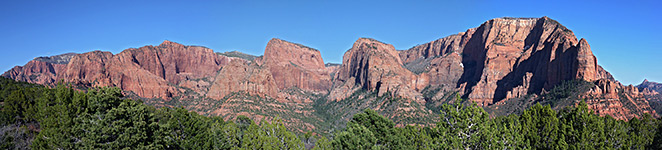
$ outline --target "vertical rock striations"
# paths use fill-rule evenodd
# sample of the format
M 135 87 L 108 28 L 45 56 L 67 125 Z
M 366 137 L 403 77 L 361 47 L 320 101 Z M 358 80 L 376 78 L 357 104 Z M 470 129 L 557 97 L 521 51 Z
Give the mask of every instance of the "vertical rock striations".
M 379 97 L 388 92 L 397 96 L 414 100 L 424 103 L 421 94 L 415 90 L 422 86 L 428 81 L 413 73 L 402 66 L 402 61 L 394 47 L 392 45 L 383 43 L 370 38 L 360 38 L 354 44 L 351 49 L 346 52 L 343 57 L 343 62 L 335 78 L 334 87 L 329 96 L 330 100 L 338 101 L 347 97 L 360 88 L 370 91 L 376 91 Z
M 278 89 L 275 81 L 269 69 L 259 66 L 255 63 L 240 61 L 232 61 L 229 65 L 225 66 L 218 74 L 212 84 L 206 96 L 213 99 L 220 99 L 232 93 L 239 92 L 245 92 L 249 94 L 254 95 L 277 97 Z
M 546 99 L 545 95 L 558 86 L 571 81 L 581 81 L 587 85 L 585 89 L 566 99 L 572 99 L 574 104 L 583 98 L 599 115 L 609 115 L 621 119 L 627 119 L 649 113 L 656 115 L 656 111 L 651 108 L 651 98 L 659 97 L 660 84 L 646 81 L 636 87 L 622 85 L 598 64 L 586 39 L 577 39 L 573 32 L 549 17 L 536 18 L 498 18 L 490 20 L 475 28 L 399 51 L 392 45 L 368 38 L 359 38 L 343 56 L 343 64 L 325 64 L 318 50 L 302 45 L 274 38 L 268 42 L 263 56 L 258 57 L 237 52 L 215 53 L 210 49 L 198 46 L 187 46 L 168 41 L 156 46 L 148 46 L 127 49 L 115 55 L 109 52 L 96 51 L 80 54 L 65 54 L 56 56 L 36 58 L 23 66 L 16 66 L 1 76 L 16 80 L 53 86 L 60 80 L 82 87 L 111 86 L 119 87 L 128 94 L 144 98 L 148 104 L 170 107 L 181 106 L 206 114 L 220 115 L 227 119 L 242 115 L 263 119 L 278 115 L 293 118 L 285 124 L 301 126 L 302 131 L 314 129 L 323 121 L 319 115 L 324 114 L 338 118 L 350 118 L 352 114 L 367 108 L 372 108 L 401 124 L 415 123 L 424 124 L 434 121 L 433 109 L 458 94 L 491 110 L 497 110 L 501 106 L 520 105 L 522 107 L 534 102 L 559 101 Z
M 631 104 L 642 104 L 629 108 L 623 108 L 628 110 L 641 109 L 632 113 L 618 114 L 614 117 L 629 118 L 649 111 L 650 109 L 644 101 L 637 102 L 636 98 L 641 97 L 636 91 L 630 90 L 616 81 L 610 74 L 597 64 L 597 59 L 593 54 L 589 45 L 585 39 L 577 40 L 573 32 L 557 22 L 547 17 L 541 18 L 499 18 L 490 20 L 475 28 L 428 43 L 422 44 L 404 51 L 400 51 L 400 57 L 407 68 L 429 78 L 428 87 L 439 87 L 445 91 L 457 91 L 464 97 L 476 102 L 483 106 L 507 103 L 509 99 L 521 98 L 527 95 L 537 95 L 549 90 L 562 82 L 572 80 L 583 80 L 591 82 L 595 82 L 596 86 L 592 92 L 585 93 L 583 97 L 609 103 L 610 97 Z M 626 97 L 618 97 L 614 90 L 620 91 Z
M 23 67 L 16 67 L 2 75 L 17 80 L 53 86 L 57 81 L 61 80 L 81 87 L 115 86 L 144 98 L 158 98 L 169 99 L 178 93 L 174 85 L 178 85 L 182 80 L 198 79 L 216 75 L 219 69 L 230 62 L 231 58 L 215 54 L 211 49 L 195 46 L 186 46 L 166 40 L 158 46 L 145 46 L 137 49 L 133 48 L 125 50 L 115 56 L 109 52 L 96 51 L 80 54 L 68 54 L 49 57 L 42 57 L 31 61 Z
M 330 72 L 325 67 L 324 62 L 319 51 L 300 44 L 297 44 L 274 38 L 269 41 L 265 49 L 264 60 L 264 65 L 271 71 L 279 89 L 283 90 L 295 87 L 304 90 L 320 93 L 327 93 L 331 86 Z

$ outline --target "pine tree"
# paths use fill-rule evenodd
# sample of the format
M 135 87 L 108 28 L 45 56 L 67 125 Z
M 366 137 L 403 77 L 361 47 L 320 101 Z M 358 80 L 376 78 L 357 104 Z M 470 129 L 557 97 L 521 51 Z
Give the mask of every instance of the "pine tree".
M 365 127 L 372 132 L 377 139 L 376 144 L 381 145 L 385 145 L 386 147 L 390 147 L 389 142 L 392 138 L 393 140 L 395 123 L 387 118 L 380 115 L 375 111 L 371 109 L 364 109 L 363 113 L 359 113 L 353 116 L 353 118 L 347 124 L 357 124 Z
M 362 150 L 369 149 L 373 149 L 377 141 L 377 139 L 371 131 L 367 128 L 359 124 L 348 124 L 347 128 L 343 131 L 335 135 L 334 139 L 332 143 L 334 149 Z
M 523 112 L 519 119 L 523 128 L 522 133 L 527 141 L 528 145 L 532 148 L 537 149 L 553 149 L 555 145 L 559 142 L 560 137 L 558 133 L 559 133 L 559 120 L 556 115 L 556 111 L 552 110 L 549 105 L 544 106 L 537 104 L 529 109 Z
M 436 140 L 443 140 L 440 142 L 440 148 L 445 149 L 477 149 L 482 148 L 481 142 L 486 140 L 487 132 L 489 128 L 489 116 L 483 109 L 474 103 L 464 105 L 462 99 L 458 96 L 454 104 L 444 104 L 441 111 L 440 120 L 437 124 L 437 132 L 440 132 L 441 137 Z
M 331 141 L 329 141 L 326 137 L 322 136 L 319 138 L 320 139 L 316 141 L 315 146 L 311 149 L 316 150 L 329 150 L 333 149 Z

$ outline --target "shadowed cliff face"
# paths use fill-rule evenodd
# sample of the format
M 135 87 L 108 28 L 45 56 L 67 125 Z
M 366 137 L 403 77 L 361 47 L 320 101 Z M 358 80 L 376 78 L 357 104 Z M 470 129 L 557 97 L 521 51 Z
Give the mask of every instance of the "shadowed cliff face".
M 370 38 L 360 38 L 354 43 L 353 47 L 344 54 L 343 58 L 343 62 L 335 78 L 335 86 L 331 92 L 329 100 L 337 101 L 345 98 L 352 94 L 358 87 L 371 91 L 375 91 L 379 97 L 388 92 L 396 96 L 410 99 L 424 103 L 421 94 L 416 91 L 420 84 L 426 84 L 418 82 L 427 82 L 418 79 L 421 77 L 415 74 L 403 67 L 402 62 L 396 50 L 392 45 L 383 43 Z
M 515 100 L 546 101 L 543 95 L 563 82 L 574 80 L 588 81 L 591 85 L 572 99 L 576 100 L 585 99 L 591 108 L 601 115 L 609 115 L 621 119 L 628 119 L 646 113 L 656 113 L 648 103 L 650 97 L 657 96 L 661 86 L 647 81 L 636 87 L 622 85 L 598 64 L 586 39 L 577 39 L 572 31 L 550 18 L 499 18 L 490 20 L 474 28 L 405 50 L 398 51 L 392 45 L 368 38 L 359 38 L 343 56 L 343 63 L 338 65 L 325 64 L 318 50 L 302 45 L 274 38 L 268 42 L 264 56 L 254 56 L 236 52 L 216 53 L 205 47 L 183 45 L 168 41 L 159 45 L 127 49 L 115 55 L 109 52 L 96 51 L 80 54 L 67 54 L 49 57 L 39 57 L 22 66 L 17 66 L 2 75 L 7 78 L 52 86 L 61 80 L 79 87 L 114 86 L 121 88 L 127 94 L 144 98 L 146 103 L 161 107 L 174 107 L 181 106 L 205 114 L 220 115 L 227 119 L 241 114 L 261 119 L 268 119 L 277 115 L 297 118 L 285 123 L 308 129 L 315 129 L 319 124 L 309 120 L 323 121 L 319 114 L 328 114 L 332 118 L 346 118 L 365 108 L 374 109 L 401 124 L 408 124 L 411 118 L 419 118 L 416 124 L 426 124 L 426 118 L 436 118 L 432 110 L 457 94 L 487 108 L 498 110 L 500 106 L 513 105 Z M 319 110 L 324 112 L 312 113 Z
M 503 18 L 493 19 L 484 23 L 478 27 L 428 43 L 419 45 L 399 53 L 407 68 L 417 72 L 422 76 L 429 76 L 429 87 L 440 87 L 446 91 L 455 91 L 450 87 L 455 86 L 455 90 L 463 96 L 484 106 L 505 104 L 510 99 L 523 97 L 527 95 L 539 95 L 551 89 L 562 82 L 576 79 L 595 82 L 596 86 L 593 91 L 585 93 L 583 98 L 595 99 L 596 105 L 615 96 L 607 91 L 622 91 L 626 96 L 621 98 L 617 96 L 614 98 L 629 103 L 643 103 L 631 108 L 623 108 L 623 112 L 632 109 L 641 109 L 635 113 L 628 113 L 611 115 L 623 119 L 632 117 L 650 110 L 645 101 L 634 102 L 643 95 L 617 82 L 610 74 L 597 64 L 597 59 L 593 54 L 589 45 L 585 39 L 577 40 L 573 32 L 557 22 L 547 17 L 541 18 Z M 442 93 L 438 93 L 436 97 L 444 97 Z M 614 112 L 606 112 L 601 114 L 610 114 Z M 614 86 L 598 86 L 608 84 Z
M 431 65 L 423 72 L 430 71 L 432 85 L 441 84 L 447 87 L 455 81 L 456 85 L 465 98 L 471 99 L 483 105 L 489 105 L 507 99 L 534 93 L 539 93 L 544 89 L 549 89 L 564 80 L 577 79 L 592 81 L 598 78 L 595 58 L 592 54 L 588 45 L 585 40 L 578 42 L 573 33 L 557 22 L 546 17 L 541 18 L 500 18 L 491 20 L 474 29 L 414 47 L 406 51 L 401 52 L 401 57 L 408 63 L 414 62 L 418 59 L 430 59 L 440 61 L 445 60 L 444 65 Z

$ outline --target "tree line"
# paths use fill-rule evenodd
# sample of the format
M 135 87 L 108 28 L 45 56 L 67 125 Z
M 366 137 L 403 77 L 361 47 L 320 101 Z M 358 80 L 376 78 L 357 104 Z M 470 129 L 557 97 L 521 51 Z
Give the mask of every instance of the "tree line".
M 277 117 L 269 121 L 255 122 L 244 115 L 228 121 L 216 116 L 209 117 L 200 115 L 182 108 L 155 108 L 144 104 L 140 101 L 124 98 L 119 88 L 94 88 L 84 92 L 75 90 L 62 84 L 52 88 L 0 78 L 0 149 L 196 149 L 662 149 L 661 120 L 647 115 L 627 121 L 618 120 L 608 116 L 602 117 L 594 114 L 583 101 L 575 106 L 556 111 L 549 106 L 536 105 L 519 114 L 512 114 L 507 116 L 491 117 L 480 107 L 475 104 L 457 98 L 452 104 L 444 104 L 441 109 L 438 122 L 434 125 L 397 127 L 392 121 L 372 110 L 368 109 L 353 116 L 343 130 L 334 132 L 331 136 L 327 137 L 306 133 L 296 133 L 287 130 L 281 119 Z

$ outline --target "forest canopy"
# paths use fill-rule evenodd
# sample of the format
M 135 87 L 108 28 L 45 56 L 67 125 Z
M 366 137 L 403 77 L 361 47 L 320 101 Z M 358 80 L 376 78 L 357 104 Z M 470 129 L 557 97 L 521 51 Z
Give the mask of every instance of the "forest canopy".
M 0 149 L 209 149 L 662 149 L 661 121 L 648 115 L 626 121 L 595 115 L 584 102 L 558 111 L 553 110 L 550 106 L 537 104 L 520 114 L 513 114 L 506 116 L 490 117 L 482 108 L 473 103 L 465 102 L 458 98 L 452 103 L 443 105 L 440 110 L 439 121 L 434 125 L 397 127 L 393 121 L 369 109 L 354 115 L 347 124 L 346 128 L 332 133 L 327 137 L 317 133 L 297 133 L 288 130 L 282 120 L 287 118 L 276 118 L 266 121 L 255 122 L 246 116 L 240 116 L 233 120 L 228 120 L 215 116 L 203 116 L 182 108 L 156 108 L 144 104 L 140 101 L 124 98 L 120 89 L 109 87 L 90 89 L 84 92 L 75 90 L 63 84 L 53 88 L 0 78 Z

